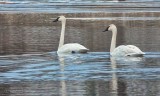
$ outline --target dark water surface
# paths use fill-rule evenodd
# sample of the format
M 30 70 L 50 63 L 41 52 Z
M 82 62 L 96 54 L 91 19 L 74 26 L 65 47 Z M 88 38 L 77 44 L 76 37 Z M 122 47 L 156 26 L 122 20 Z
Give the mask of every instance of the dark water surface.
M 160 0 L 125 0 L 117 2 L 116 0 L 58 0 L 58 2 L 55 0 L 37 0 L 26 0 L 22 2 L 21 0 L 7 0 L 8 3 L 4 3 L 0 4 L 0 54 L 15 54 L 33 52 L 49 52 L 57 50 L 61 29 L 61 23 L 59 22 L 55 23 L 51 22 L 60 15 L 64 15 L 67 19 L 66 28 L 65 39 L 65 43 L 79 43 L 87 47 L 92 52 L 104 52 L 109 51 L 109 48 L 111 40 L 111 32 L 101 33 L 111 23 L 116 25 L 118 29 L 117 41 L 117 45 L 126 44 L 132 44 L 138 46 L 142 51 L 151 52 L 160 52 L 160 30 Z
M 3 96 L 18 96 L 16 95 L 23 96 L 54 96 L 160 96 L 160 74 L 160 53 L 156 52 L 146 52 L 146 55 L 143 57 L 116 58 L 110 57 L 108 52 L 91 52 L 87 54 L 76 54 L 63 57 L 58 57 L 55 52 L 48 53 L 27 54 L 17 55 L 8 55 L 0 56 L 0 95 Z

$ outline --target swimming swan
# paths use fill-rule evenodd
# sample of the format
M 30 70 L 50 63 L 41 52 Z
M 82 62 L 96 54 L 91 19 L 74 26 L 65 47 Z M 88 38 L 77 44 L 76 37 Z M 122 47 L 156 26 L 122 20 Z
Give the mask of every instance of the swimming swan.
M 142 56 L 146 53 L 143 52 L 137 47 L 133 45 L 121 45 L 116 48 L 116 43 L 117 31 L 117 27 L 113 24 L 111 24 L 106 28 L 107 29 L 102 32 L 108 31 L 112 31 L 112 37 L 110 51 L 111 56 L 134 56 L 137 57 Z
M 64 44 L 64 40 L 65 30 L 66 18 L 63 16 L 59 16 L 58 18 L 53 21 L 54 22 L 61 21 L 62 22 L 62 26 L 60 39 L 58 48 L 57 53 L 59 54 L 63 54 L 78 53 L 87 53 L 89 49 L 88 49 L 82 45 L 78 44 L 79 43 L 74 43 Z

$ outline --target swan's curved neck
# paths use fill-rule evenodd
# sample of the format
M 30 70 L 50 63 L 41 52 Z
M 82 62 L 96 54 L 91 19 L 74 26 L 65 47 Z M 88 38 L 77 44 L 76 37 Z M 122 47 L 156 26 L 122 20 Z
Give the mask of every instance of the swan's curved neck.
M 115 50 L 116 44 L 116 40 L 117 32 L 117 28 L 116 28 L 112 30 L 112 38 L 111 43 L 110 52 L 113 52 L 114 48 Z
M 66 20 L 63 20 L 62 22 L 62 26 L 60 38 L 59 45 L 58 49 L 64 45 L 64 40 L 65 30 Z

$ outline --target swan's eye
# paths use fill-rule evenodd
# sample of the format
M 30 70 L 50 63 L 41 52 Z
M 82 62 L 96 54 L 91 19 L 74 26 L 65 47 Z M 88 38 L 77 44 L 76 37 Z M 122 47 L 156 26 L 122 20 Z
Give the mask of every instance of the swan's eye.
M 106 31 L 108 31 L 110 27 L 109 25 L 106 29 Z
M 73 52 L 73 54 L 77 52 L 73 51 L 71 51 L 72 54 Z
M 59 17 L 52 22 L 56 22 L 60 20 L 58 19 L 61 17 Z
M 101 32 L 105 32 L 108 31 L 108 30 L 110 26 L 109 26 L 103 31 Z

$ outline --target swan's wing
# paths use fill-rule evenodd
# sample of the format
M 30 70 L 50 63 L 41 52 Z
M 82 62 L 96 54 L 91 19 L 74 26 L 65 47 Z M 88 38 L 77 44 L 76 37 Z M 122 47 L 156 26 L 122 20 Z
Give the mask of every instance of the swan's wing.
M 127 47 L 131 50 L 132 50 L 133 53 L 142 54 L 146 54 L 143 52 L 137 47 L 133 45 L 127 45 Z
M 137 47 L 133 45 L 127 45 L 129 51 L 131 51 L 127 54 L 126 55 L 126 56 L 130 56 L 139 57 L 143 56 L 145 53 L 143 52 Z
M 60 49 L 59 48 L 57 52 L 60 53 L 67 53 L 65 54 L 72 53 L 85 53 L 90 49 L 88 49 L 82 45 L 81 45 L 77 43 L 70 43 L 68 44 L 64 44 Z
M 113 56 L 125 56 L 129 51 L 127 46 L 123 45 L 116 47 L 111 54 Z
M 116 48 L 114 50 L 111 54 L 111 55 L 116 56 L 140 56 L 144 54 L 144 52 L 143 52 L 137 47 L 133 45 L 122 45 L 120 46 L 119 46 Z

